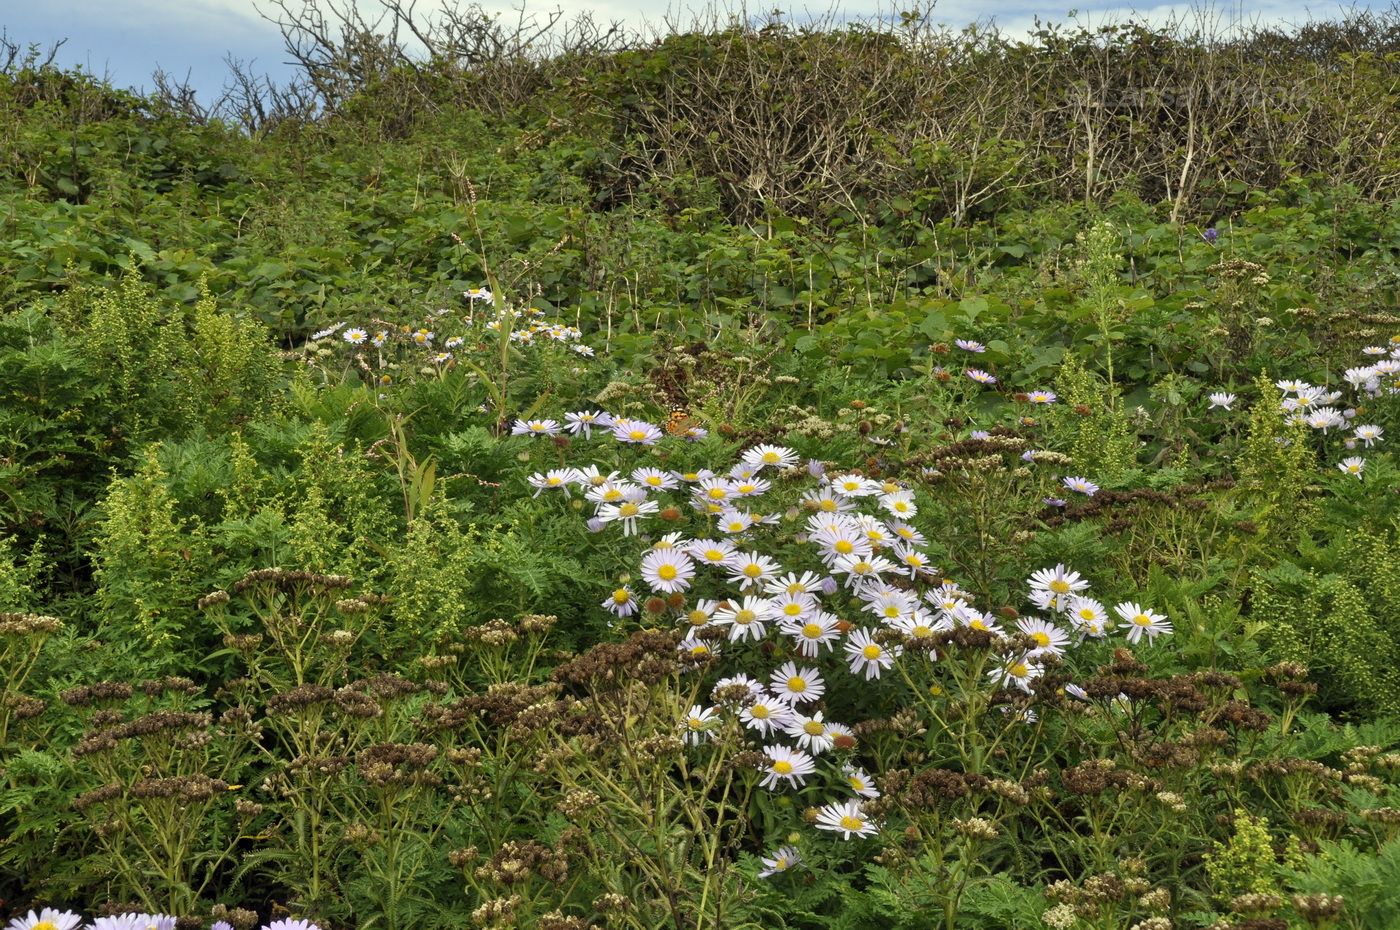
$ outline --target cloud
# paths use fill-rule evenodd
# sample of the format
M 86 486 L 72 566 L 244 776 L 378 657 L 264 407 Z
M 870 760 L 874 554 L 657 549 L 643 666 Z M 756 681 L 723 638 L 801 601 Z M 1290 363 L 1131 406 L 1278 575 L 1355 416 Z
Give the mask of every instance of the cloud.
M 124 86 L 148 86 L 150 75 L 157 66 L 180 78 L 188 74 L 192 84 L 207 96 L 219 91 L 227 72 L 223 59 L 230 54 L 281 81 L 293 76 L 278 27 L 258 14 L 258 5 L 272 15 L 272 0 L 10 0 L 3 24 L 11 38 L 42 43 L 69 38 L 58 60 L 66 65 L 81 65 Z M 1227 31 L 1242 24 L 1283 25 L 1338 16 L 1358 7 L 1339 4 L 1315 6 L 1293 0 L 1216 4 L 1165 3 L 1140 9 L 1114 2 L 1061 0 L 1055 4 L 974 0 L 945 0 L 933 8 L 933 19 L 956 31 L 973 22 L 994 22 L 1005 35 L 1028 36 L 1038 17 L 1043 21 L 1092 25 L 1131 19 L 1159 25 L 1173 20 L 1211 25 Z M 558 8 L 567 19 L 589 12 L 599 24 L 619 22 L 634 28 L 664 29 L 670 23 L 684 28 L 692 23 L 694 6 L 665 0 L 529 0 L 526 12 L 541 17 Z M 880 8 L 858 0 L 838 8 L 754 1 L 747 13 L 760 14 L 776 5 L 791 11 L 792 19 L 819 19 L 828 12 L 840 21 L 893 15 L 896 8 L 883 0 Z M 509 22 L 518 14 L 515 0 L 482 0 L 483 9 Z M 726 11 L 745 12 L 732 4 L 710 8 L 720 24 L 727 19 Z M 355 0 L 366 13 L 380 9 L 379 0 Z M 422 0 L 418 7 L 428 16 L 441 0 Z M 1066 12 L 1071 4 L 1079 11 L 1072 21 Z

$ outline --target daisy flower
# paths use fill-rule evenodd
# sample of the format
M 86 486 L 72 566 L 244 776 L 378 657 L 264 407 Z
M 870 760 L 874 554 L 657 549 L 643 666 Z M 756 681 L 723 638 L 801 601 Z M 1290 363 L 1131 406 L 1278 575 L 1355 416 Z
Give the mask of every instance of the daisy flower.
M 1343 459 L 1336 467 L 1345 474 L 1352 475 L 1360 479 L 1364 470 L 1366 464 L 1364 458 L 1357 456 L 1353 456 Z
M 1354 433 L 1355 438 L 1362 441 L 1365 447 L 1369 448 L 1383 436 L 1384 431 L 1382 427 L 1368 424 L 1359 426 L 1355 428 Z
M 516 420 L 512 428 L 512 435 L 536 435 L 553 436 L 558 434 L 560 428 L 558 422 L 552 419 L 544 419 L 540 420 Z
M 880 581 L 883 574 L 895 572 L 896 566 L 886 558 L 873 555 L 851 555 L 840 557 L 833 567 L 833 573 L 846 575 L 846 586 L 856 588 Z
M 873 546 L 866 535 L 862 533 L 858 524 L 848 518 L 843 518 L 838 521 L 831 521 L 810 536 L 810 542 L 819 547 L 823 561 L 829 564 L 845 556 L 865 556 L 873 553 Z
M 855 509 L 856 505 L 854 501 L 843 495 L 837 493 L 828 487 L 810 489 L 804 493 L 800 501 L 801 505 L 811 510 L 826 514 L 832 514 L 845 513 Z
M 765 623 L 771 619 L 771 606 L 769 600 L 759 597 L 747 596 L 737 603 L 730 601 L 716 610 L 713 621 L 716 626 L 729 625 L 729 641 L 740 641 L 752 636 L 756 641 L 762 639 L 766 631 Z
M 892 623 L 909 614 L 917 608 L 917 600 L 914 593 L 895 589 L 878 593 L 866 599 L 863 610 L 872 613 L 886 623 Z
M 691 542 L 687 548 L 690 555 L 699 562 L 715 566 L 726 566 L 730 559 L 737 552 L 737 547 L 732 543 L 726 540 L 700 539 Z
M 760 860 L 764 867 L 758 874 L 758 878 L 766 878 L 778 873 L 789 871 L 799 865 L 802 861 L 799 851 L 795 847 L 788 845 L 774 850 L 770 856 L 761 857 Z
M 630 474 L 631 479 L 639 485 L 652 490 L 670 490 L 676 488 L 679 482 L 671 473 L 659 469 L 643 467 L 635 470 Z
M 1085 494 L 1087 496 L 1093 496 L 1099 489 L 1099 487 L 1085 478 L 1077 476 L 1069 476 L 1062 479 L 1062 483 L 1065 488 L 1069 490 Z
M 763 696 L 757 699 L 741 711 L 739 715 L 744 725 L 764 736 L 774 731 L 784 729 L 793 716 L 792 706 L 779 698 Z
M 831 803 L 820 808 L 817 814 L 816 828 L 841 833 L 844 840 L 849 840 L 853 835 L 862 838 L 878 833 L 878 826 L 864 815 L 859 800 L 852 799 L 844 802 Z
M 659 505 L 654 501 L 639 501 L 626 500 L 617 504 L 605 504 L 599 508 L 597 518 L 604 523 L 616 521 L 621 521 L 623 528 L 623 536 L 629 536 L 634 535 L 638 532 L 636 522 L 639 517 L 654 514 L 659 511 Z
M 653 445 L 662 438 L 663 434 L 662 430 L 653 424 L 638 420 L 629 420 L 624 423 L 620 423 L 615 420 L 612 429 L 614 438 L 623 443 L 645 445 Z
M 819 755 L 832 747 L 833 739 L 823 718 L 823 712 L 818 711 L 809 717 L 795 712 L 785 728 L 786 735 L 795 739 L 799 747 L 809 752 L 814 756 Z
M 1107 615 L 1103 604 L 1091 598 L 1076 595 L 1070 602 L 1068 614 L 1070 620 L 1078 626 L 1083 627 L 1102 626 L 1107 621 Z
M 1228 411 L 1232 409 L 1231 405 L 1236 401 L 1236 395 L 1232 393 L 1222 392 L 1214 392 L 1209 395 L 1209 405 L 1208 409 L 1221 408 Z
M 614 590 L 603 602 L 601 606 L 620 617 L 626 617 L 636 613 L 638 606 L 634 595 L 629 586 L 624 585 Z
M 795 662 L 788 661 L 770 676 L 770 688 L 777 697 L 791 704 L 797 704 L 820 699 L 825 690 L 824 682 L 817 669 L 809 667 L 798 667 Z
M 1036 617 L 1026 616 L 1017 620 L 1017 628 L 1022 634 L 1030 637 L 1036 645 L 1029 655 L 1033 657 L 1044 654 L 1059 656 L 1063 654 L 1069 643 L 1069 635 L 1053 623 Z
M 7 926 L 5 930 L 74 930 L 82 921 L 82 917 L 70 911 L 61 911 L 45 907 L 41 912 L 29 911 L 27 915 L 14 918 Z
M 95 918 L 89 926 L 91 930 L 175 930 L 176 918 L 167 915 L 139 913 L 124 913 L 119 915 Z
M 714 612 L 718 609 L 720 601 L 702 598 L 695 602 L 684 615 L 684 619 L 694 630 L 711 624 Z
M 735 494 L 733 483 L 727 478 L 713 476 L 701 480 L 695 494 L 707 503 L 716 504 L 722 504 L 729 500 Z
M 846 473 L 832 478 L 829 483 L 832 489 L 839 494 L 849 497 L 860 497 L 874 495 L 882 492 L 879 483 L 854 473 Z
M 590 501 L 600 505 L 607 504 L 614 504 L 634 499 L 633 492 L 642 490 L 628 482 L 621 482 L 605 481 L 604 483 L 590 487 L 585 493 L 585 497 Z M 645 491 L 640 494 L 640 499 L 645 499 Z
M 793 572 L 770 580 L 766 583 L 764 589 L 765 593 L 773 595 L 786 594 L 814 594 L 821 588 L 821 578 L 815 572 L 805 571 L 799 575 Z
M 972 380 L 984 385 L 994 385 L 998 382 L 994 376 L 985 371 L 978 369 L 967 369 L 964 374 Z
M 927 545 L 927 539 L 923 533 L 911 525 L 900 521 L 890 521 L 887 525 L 888 529 L 903 542 L 911 546 L 922 547 Z
M 726 567 L 729 573 L 729 580 L 739 583 L 743 589 L 760 588 L 768 581 L 777 575 L 781 568 L 774 560 L 755 551 L 735 553 L 729 560 Z
M 871 799 L 880 797 L 881 793 L 875 786 L 873 778 L 861 768 L 847 764 L 843 769 L 843 775 L 850 788 L 858 795 L 864 798 Z
M 963 339 L 958 339 L 954 342 L 959 348 L 972 353 L 982 353 L 986 351 L 986 347 L 978 341 Z
M 741 497 L 755 497 L 761 495 L 771 489 L 771 482 L 754 477 L 736 478 L 733 485 L 734 495 Z
M 756 521 L 751 513 L 730 507 L 726 507 L 717 515 L 717 522 L 721 531 L 730 535 L 739 535 L 755 525 Z
M 816 658 L 824 647 L 830 647 L 840 635 L 838 628 L 839 618 L 821 610 L 800 621 L 782 622 L 780 626 L 781 631 L 795 642 L 800 653 L 807 658 Z
M 565 413 L 566 429 L 571 433 L 577 435 L 581 434 L 586 438 L 591 438 L 592 429 L 595 425 L 600 428 L 610 428 L 613 422 L 612 415 L 599 410 L 589 410 Z
M 911 518 L 919 512 L 914 499 L 914 492 L 907 490 L 900 490 L 895 492 L 888 493 L 882 496 L 879 502 L 882 508 L 893 516 L 906 519 Z
M 352 345 L 359 345 L 364 343 L 368 338 L 368 333 L 364 329 L 356 328 L 351 328 L 342 333 L 342 338 L 348 343 Z
M 597 465 L 589 465 L 577 470 L 580 485 L 596 488 L 615 482 L 620 477 L 620 473 L 615 471 L 604 474 Z
M 695 565 L 691 558 L 682 552 L 671 549 L 654 550 L 642 557 L 641 572 L 644 580 L 653 590 L 669 594 L 687 590 L 691 585 L 695 570 Z
M 818 600 L 814 595 L 803 592 L 790 594 L 785 591 L 774 596 L 772 600 L 773 615 L 780 623 L 800 624 L 804 619 L 817 611 L 818 607 Z
M 310 338 L 313 342 L 334 334 L 346 325 L 343 321 L 332 326 L 313 333 Z
M 1028 656 L 1013 657 L 1001 665 L 990 669 L 988 674 L 999 687 L 1014 687 L 1028 693 L 1031 691 L 1031 682 L 1043 674 L 1043 669 L 1029 660 Z
M 1058 564 L 1052 569 L 1041 569 L 1034 572 L 1029 580 L 1031 590 L 1047 591 L 1056 596 L 1070 595 L 1088 589 L 1090 583 L 1083 579 L 1079 573 L 1068 569 L 1062 564 Z
M 293 919 L 284 918 L 275 921 L 263 927 L 262 930 L 321 930 L 318 926 L 308 920 L 302 919 Z
M 1006 635 L 999 623 L 992 614 L 983 612 L 965 604 L 950 615 L 951 619 L 969 629 L 998 636 Z
M 920 572 L 933 570 L 928 555 L 920 550 L 902 544 L 894 546 L 893 553 L 895 559 L 906 567 L 911 578 L 917 577 Z
M 777 790 L 779 782 L 785 781 L 788 787 L 800 787 L 807 776 L 815 772 L 815 764 L 812 756 L 799 750 L 794 750 L 784 746 L 765 747 L 766 762 L 759 767 L 765 774 L 759 785 L 770 790 Z
M 1028 391 L 1027 398 L 1030 403 L 1042 405 L 1047 405 L 1055 403 L 1059 398 L 1055 392 L 1047 390 Z
M 488 287 L 478 287 L 468 288 L 464 293 L 464 297 L 473 302 L 479 300 L 489 304 L 494 303 L 494 296 Z
M 537 490 L 532 497 L 538 497 L 544 490 L 561 489 L 566 497 L 570 496 L 569 491 L 569 485 L 579 480 L 577 470 L 570 468 L 564 469 L 553 469 L 543 473 L 536 473 L 529 476 L 527 482 Z
M 766 444 L 761 444 L 745 451 L 742 456 L 742 462 L 756 469 L 768 467 L 783 469 L 794 466 L 798 460 L 796 452 L 790 448 Z
M 692 706 L 680 723 L 684 742 L 688 745 L 694 746 L 708 740 L 713 740 L 715 736 L 714 727 L 719 721 L 717 717 L 717 708 L 713 707 L 705 708 L 698 704 Z
M 858 675 L 863 673 L 866 680 L 880 677 L 882 671 L 891 667 L 900 650 L 899 647 L 886 647 L 876 642 L 870 632 L 864 629 L 858 629 L 851 632 L 844 647 L 849 658 L 851 672 Z
M 411 335 L 412 341 L 421 346 L 430 346 L 435 337 L 435 333 L 426 329 L 419 329 Z
M 942 629 L 947 629 L 949 625 L 946 620 L 936 622 L 928 612 L 918 608 L 915 611 L 892 622 L 891 627 L 914 639 L 926 639 Z
M 719 648 L 705 640 L 699 638 L 692 634 L 677 644 L 677 651 L 683 655 L 687 655 L 696 659 L 719 656 Z
M 1305 421 L 1311 429 L 1319 430 L 1325 435 L 1329 429 L 1345 425 L 1345 419 L 1339 411 L 1329 407 L 1323 407 L 1315 410 L 1305 417 Z
M 1126 639 L 1135 645 L 1145 633 L 1149 643 L 1159 635 L 1172 633 L 1172 626 L 1165 616 L 1145 608 L 1134 602 L 1125 602 L 1116 606 L 1115 611 L 1127 624 Z

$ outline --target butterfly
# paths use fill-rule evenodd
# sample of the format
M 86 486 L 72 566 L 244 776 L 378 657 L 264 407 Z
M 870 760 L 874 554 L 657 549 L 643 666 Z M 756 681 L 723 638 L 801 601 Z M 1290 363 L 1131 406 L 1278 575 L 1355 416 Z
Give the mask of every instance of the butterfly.
M 699 424 L 685 405 L 678 404 L 673 406 L 664 428 L 668 434 L 674 436 L 684 436 Z

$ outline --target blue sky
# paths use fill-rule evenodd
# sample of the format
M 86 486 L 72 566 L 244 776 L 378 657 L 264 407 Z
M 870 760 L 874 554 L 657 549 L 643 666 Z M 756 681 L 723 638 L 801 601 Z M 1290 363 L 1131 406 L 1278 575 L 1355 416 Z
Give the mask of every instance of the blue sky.
M 228 54 L 255 63 L 255 69 L 283 79 L 291 73 L 278 28 L 260 16 L 257 7 L 272 12 L 269 0 L 0 0 L 0 25 L 13 41 L 45 43 L 67 37 L 58 59 L 66 65 L 80 65 L 97 74 L 107 73 L 118 86 L 149 86 L 151 73 L 158 66 L 179 78 L 188 77 L 203 95 L 217 92 L 227 72 L 222 59 Z M 956 27 L 993 17 L 1007 31 L 1025 30 L 1036 17 L 1064 23 L 1073 7 L 1081 20 L 1096 23 L 1108 17 L 1125 15 L 1132 7 L 1102 0 L 1046 2 L 978 0 L 946 0 L 935 7 L 935 19 Z M 568 16 L 588 9 L 598 20 L 658 25 L 684 7 L 662 0 L 558 0 L 550 3 L 531 4 L 527 9 L 545 11 L 560 8 Z M 1216 4 L 1209 13 L 1221 23 L 1246 19 L 1278 24 L 1339 16 L 1343 4 L 1266 0 L 1262 2 Z M 1191 12 L 1191 3 L 1137 6 L 1141 15 L 1155 21 Z M 485 0 L 483 8 L 513 17 L 513 3 Z M 377 0 L 358 0 L 362 9 L 378 9 Z M 437 0 L 424 0 L 419 7 L 425 10 L 437 6 Z M 776 4 L 759 2 L 755 9 L 768 9 Z M 785 9 L 814 9 L 783 3 Z M 858 13 L 860 9 L 848 4 L 843 9 Z

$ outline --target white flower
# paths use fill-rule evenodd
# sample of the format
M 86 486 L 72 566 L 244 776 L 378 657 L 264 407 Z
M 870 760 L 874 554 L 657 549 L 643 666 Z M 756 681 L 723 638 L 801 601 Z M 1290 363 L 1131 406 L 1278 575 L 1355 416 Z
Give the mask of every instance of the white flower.
M 368 334 L 364 329 L 358 328 L 351 328 L 342 333 L 342 338 L 348 343 L 352 345 L 359 345 L 365 342 L 368 338 Z
M 796 740 L 799 747 L 806 750 L 815 756 L 824 752 L 832 747 L 834 739 L 823 719 L 823 712 L 818 711 L 809 717 L 795 712 L 785 727 L 786 734 Z
M 1382 427 L 1368 424 L 1356 427 L 1354 431 L 1354 436 L 1363 442 L 1365 447 L 1369 448 L 1383 436 L 1384 431 Z
M 1069 476 L 1064 478 L 1062 482 L 1065 488 L 1069 490 L 1085 494 L 1087 496 L 1092 496 L 1101 488 L 1084 477 L 1076 476 Z
M 745 726 L 765 736 L 773 731 L 785 728 L 793 717 L 794 712 L 791 705 L 779 698 L 763 696 L 755 700 L 740 712 L 740 718 Z
M 866 680 L 880 677 L 882 671 L 891 667 L 900 650 L 898 646 L 883 646 L 875 641 L 869 630 L 858 629 L 851 632 L 844 647 L 850 662 L 850 668 L 853 674 L 863 674 Z
M 604 523 L 618 521 L 622 522 L 624 536 L 636 535 L 637 531 L 636 521 L 639 517 L 657 513 L 660 505 L 653 501 L 639 501 L 625 500 L 620 503 L 614 504 L 605 504 L 600 507 L 597 514 L 597 518 Z
M 1026 616 L 1017 620 L 1017 628 L 1024 635 L 1031 637 L 1037 646 L 1028 654 L 1032 657 L 1044 654 L 1061 656 L 1069 642 L 1069 635 L 1054 624 L 1036 617 Z
M 880 791 L 876 788 L 870 775 L 861 768 L 855 767 L 847 764 L 842 771 L 847 783 L 856 794 L 864 798 L 872 799 L 880 797 Z
M 777 575 L 781 568 L 776 561 L 755 551 L 734 553 L 730 558 L 726 566 L 731 581 L 739 583 L 743 589 L 760 588 L 768 581 Z
M 1216 392 L 1209 395 L 1209 408 L 1214 408 L 1218 407 L 1227 410 L 1232 410 L 1231 406 L 1236 399 L 1236 395 L 1232 393 L 1222 392 Z
M 824 647 L 830 647 L 840 635 L 838 629 L 839 619 L 834 615 L 821 611 L 817 611 L 801 620 L 782 622 L 780 629 L 796 643 L 798 650 L 804 657 L 815 658 Z
M 797 463 L 797 454 L 790 448 L 766 444 L 762 444 L 744 451 L 742 458 L 742 462 L 757 469 L 768 467 L 783 469 L 791 467 Z
M 795 662 L 788 661 L 770 676 L 770 688 L 777 697 L 791 704 L 797 704 L 820 699 L 825 690 L 824 682 L 817 669 L 809 667 L 798 667 Z
M 628 420 L 624 422 L 615 420 L 612 429 L 614 438 L 623 443 L 645 445 L 653 445 L 662 438 L 663 433 L 660 428 L 652 424 L 637 420 Z
M 1070 602 L 1068 614 L 1069 618 L 1081 631 L 1096 637 L 1101 636 L 1107 629 L 1107 616 L 1105 608 L 1100 602 L 1088 597 L 1076 596 Z
M 864 838 L 878 832 L 878 826 L 864 815 L 860 801 L 854 799 L 843 802 L 838 802 L 826 805 L 818 810 L 816 828 L 841 833 L 843 839 L 848 840 L 853 836 Z
M 1365 461 L 1362 457 L 1356 456 L 1344 458 L 1337 466 L 1344 474 L 1353 475 L 1360 479 L 1365 467 Z
M 1052 569 L 1041 569 L 1034 572 L 1028 582 L 1032 590 L 1046 591 L 1058 597 L 1062 597 L 1085 590 L 1089 587 L 1089 582 L 1083 580 L 1079 573 L 1068 569 L 1062 564 L 1058 564 Z
M 625 617 L 634 614 L 638 609 L 636 600 L 629 586 L 624 585 L 614 590 L 602 603 L 602 606 L 619 617 Z
M 538 435 L 552 436 L 557 435 L 560 428 L 558 422 L 552 419 L 544 419 L 540 420 L 516 420 L 512 428 L 512 435 Z
M 760 858 L 765 868 L 758 873 L 758 878 L 765 878 L 781 872 L 789 871 L 802 862 L 799 851 L 791 845 L 778 848 L 769 856 Z
M 880 505 L 893 516 L 908 519 L 916 515 L 918 511 L 913 492 L 908 490 L 900 490 L 883 495 L 880 499 Z
M 799 787 L 807 776 L 815 772 L 815 764 L 812 756 L 799 750 L 794 750 L 784 746 L 765 747 L 767 761 L 759 767 L 765 774 L 759 785 L 772 790 L 777 790 L 779 782 L 785 781 L 789 787 Z
M 6 926 L 6 930 L 74 930 L 82 921 L 82 916 L 70 911 L 61 911 L 51 908 L 45 908 L 38 912 L 30 910 L 27 915 L 16 917 Z
M 1000 666 L 990 669 L 988 674 L 996 684 L 1002 687 L 1015 687 L 1029 693 L 1031 689 L 1031 682 L 1043 674 L 1043 668 L 1031 661 L 1028 655 L 1010 658 Z
M 553 469 L 543 473 L 536 473 L 529 476 L 528 483 L 537 490 L 532 497 L 538 497 L 544 490 L 557 489 L 562 490 L 566 497 L 570 496 L 569 491 L 569 485 L 578 481 L 579 476 L 576 470 L 571 468 Z
M 668 490 L 676 488 L 679 482 L 671 473 L 659 469 L 642 467 L 635 470 L 631 473 L 631 479 L 639 485 L 652 490 Z
M 967 377 L 979 383 L 986 385 L 994 385 L 998 382 L 994 376 L 980 369 L 967 369 L 965 373 Z
M 694 746 L 704 741 L 715 739 L 715 726 L 719 721 L 717 715 L 717 708 L 711 707 L 706 708 L 698 705 L 693 705 L 682 720 L 680 726 L 683 732 L 683 737 L 685 744 Z
M 747 596 L 737 603 L 730 601 L 716 610 L 713 621 L 716 626 L 725 625 L 730 626 L 729 635 L 730 641 L 738 641 L 751 637 L 756 640 L 762 639 L 766 630 L 765 623 L 771 619 L 771 604 L 766 598 Z
M 644 556 L 640 566 L 643 578 L 653 590 L 669 594 L 684 591 L 690 587 L 695 571 L 694 563 L 690 557 L 682 552 L 672 549 L 652 550 Z
M 849 497 L 860 497 L 874 495 L 880 493 L 880 484 L 855 473 L 847 473 L 835 477 L 830 480 L 830 486 L 836 493 Z
M 688 552 L 695 560 L 709 565 L 725 567 L 737 550 L 734 544 L 726 540 L 700 539 L 689 543 Z
M 1145 633 L 1150 643 L 1159 635 L 1172 633 L 1172 626 L 1165 616 L 1144 608 L 1133 602 L 1125 602 L 1116 606 L 1115 611 L 1127 624 L 1126 639 L 1135 645 Z

